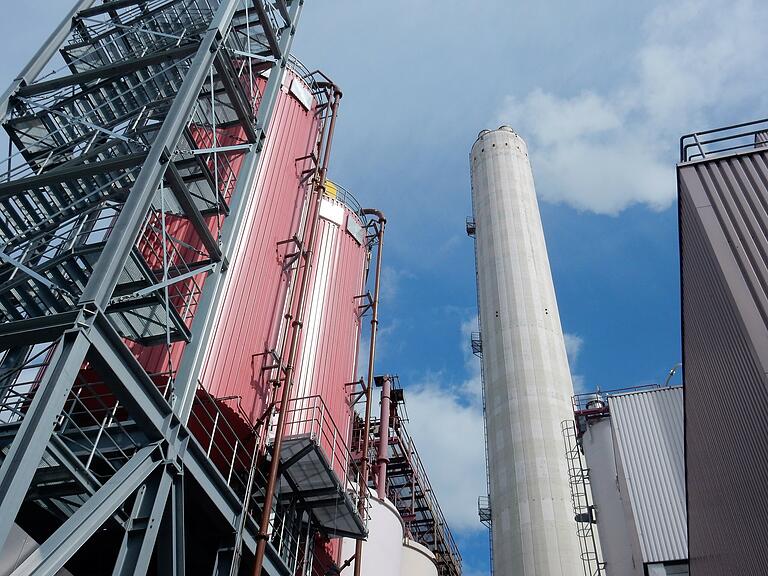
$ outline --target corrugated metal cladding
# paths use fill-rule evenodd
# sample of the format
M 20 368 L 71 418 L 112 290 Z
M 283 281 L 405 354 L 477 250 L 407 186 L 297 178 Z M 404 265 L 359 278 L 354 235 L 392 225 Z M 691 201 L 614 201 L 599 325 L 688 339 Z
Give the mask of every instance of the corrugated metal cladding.
M 308 156 L 316 147 L 319 127 L 314 102 L 309 110 L 287 90 L 281 90 L 252 192 L 247 199 L 246 218 L 247 224 L 236 244 L 215 325 L 213 342 L 201 375 L 202 384 L 216 397 L 239 395 L 242 407 L 253 421 L 261 416 L 269 393 L 268 372 L 264 368 L 274 363 L 267 351 L 275 348 L 283 314 L 289 276 L 284 272 L 284 256 L 295 249 L 292 244 L 277 245 L 298 233 L 306 190 L 301 181 L 301 170 L 311 168 L 308 161 L 297 163 L 297 159 Z M 291 71 L 286 71 L 284 88 L 297 78 Z
M 768 152 L 762 148 L 745 153 L 680 165 L 678 171 L 683 331 L 683 359 L 685 370 L 686 453 L 689 527 L 689 549 L 691 572 L 697 576 L 744 574 L 765 574 L 768 569 L 768 382 L 765 375 L 768 364 L 768 188 Z
M 359 217 L 343 203 L 327 196 L 321 202 L 319 227 L 311 280 L 311 295 L 302 338 L 301 354 L 298 360 L 297 380 L 293 393 L 293 408 L 306 409 L 312 405 L 312 400 L 299 400 L 321 396 L 327 412 L 340 433 L 335 446 L 329 446 L 334 440 L 333 434 L 324 434 L 321 443 L 328 456 L 341 465 L 340 478 L 346 474 L 345 463 L 339 461 L 338 449 L 346 449 L 351 422 L 348 384 L 355 380 L 356 364 L 360 331 L 359 296 L 363 293 L 367 258 L 367 246 L 348 231 L 348 223 L 353 220 L 356 226 L 361 227 Z M 289 430 L 293 434 L 302 433 L 301 425 L 293 424 Z
M 609 397 L 609 405 L 613 431 L 624 474 L 644 563 L 684 560 L 688 558 L 686 526 L 686 509 L 683 430 L 683 388 L 666 388 Z
M 291 243 L 278 246 L 278 242 L 288 240 L 298 232 L 306 194 L 305 185 L 301 183 L 301 171 L 311 167 L 308 160 L 296 162 L 314 151 L 319 137 L 319 124 L 314 100 L 309 109 L 288 88 L 294 81 L 302 82 L 291 70 L 287 70 L 268 133 L 254 185 L 246 198 L 245 229 L 236 242 L 224 286 L 224 295 L 216 315 L 212 340 L 200 378 L 202 384 L 214 397 L 238 397 L 242 408 L 253 421 L 261 416 L 269 392 L 268 373 L 262 368 L 274 362 L 264 352 L 275 347 L 287 291 L 288 276 L 283 269 L 284 256 L 293 249 Z M 130 344 L 137 352 L 138 358 L 148 372 L 163 371 L 169 364 L 169 353 L 164 345 L 146 348 L 135 344 Z M 232 129 L 222 128 L 219 137 L 219 145 L 229 144 L 231 139 L 242 141 L 244 135 L 231 134 Z M 184 351 L 184 341 L 172 345 L 170 356 L 171 364 L 177 366 Z M 222 180 L 220 184 L 222 194 L 230 193 L 234 183 Z M 216 234 L 217 218 L 215 214 L 207 219 L 210 229 Z M 190 231 L 186 237 L 177 230 L 183 241 L 197 242 L 197 236 Z M 232 169 L 236 175 L 239 170 L 242 157 L 234 157 Z M 255 80 L 261 90 L 265 83 L 263 77 Z M 195 278 L 202 284 L 203 276 Z

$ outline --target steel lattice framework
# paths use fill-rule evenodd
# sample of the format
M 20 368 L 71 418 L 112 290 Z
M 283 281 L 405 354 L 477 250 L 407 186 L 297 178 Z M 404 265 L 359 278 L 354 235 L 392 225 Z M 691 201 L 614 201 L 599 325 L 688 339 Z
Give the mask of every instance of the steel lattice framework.
M 391 411 L 388 429 L 384 431 L 380 418 L 371 418 L 371 429 L 377 445 L 385 438 L 387 459 L 385 489 L 386 496 L 397 509 L 402 519 L 407 537 L 426 547 L 434 554 L 439 576 L 462 576 L 462 558 L 449 526 L 446 520 L 415 444 L 407 429 L 407 406 L 398 376 L 377 376 L 376 380 L 392 379 L 394 384 L 391 394 Z M 359 421 L 353 432 L 353 443 L 359 451 L 358 455 L 362 459 L 362 427 Z M 369 450 L 368 459 L 373 461 L 377 455 Z M 382 478 L 376 478 L 375 483 L 381 482 Z
M 198 377 L 233 243 L 243 224 L 243 206 L 257 169 L 303 2 L 292 0 L 81 0 L 0 99 L 0 116 L 11 141 L 0 183 L 0 448 L 0 546 L 20 524 L 41 544 L 12 574 L 56 574 L 62 566 L 89 566 L 89 573 L 136 574 L 237 574 L 240 562 L 256 550 L 259 517 L 264 505 L 255 459 L 259 430 L 226 428 L 222 407 L 199 387 Z M 288 539 L 287 518 L 273 501 L 274 529 L 284 536 L 270 539 L 263 570 L 270 575 L 294 572 L 311 544 L 309 527 Z M 148 374 L 131 347 L 186 342 L 181 360 L 160 373 Z M 217 127 L 237 125 L 244 138 L 224 144 L 217 141 Z M 252 77 L 269 70 L 267 85 L 259 91 Z M 173 230 L 192 230 L 182 237 Z

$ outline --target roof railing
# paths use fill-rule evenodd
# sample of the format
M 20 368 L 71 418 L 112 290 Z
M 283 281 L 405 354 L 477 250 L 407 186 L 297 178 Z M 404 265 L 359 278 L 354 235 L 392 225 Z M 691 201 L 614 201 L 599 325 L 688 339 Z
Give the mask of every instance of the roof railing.
M 768 118 L 692 133 L 680 137 L 680 162 L 684 163 L 737 153 L 768 146 Z
M 615 396 L 629 393 L 644 392 L 662 389 L 667 387 L 660 384 L 648 384 L 629 387 L 619 388 L 608 390 L 600 390 L 599 388 L 593 392 L 575 394 L 572 398 L 572 403 L 574 412 L 580 412 L 592 409 L 591 403 L 601 402 L 606 405 L 609 398 Z

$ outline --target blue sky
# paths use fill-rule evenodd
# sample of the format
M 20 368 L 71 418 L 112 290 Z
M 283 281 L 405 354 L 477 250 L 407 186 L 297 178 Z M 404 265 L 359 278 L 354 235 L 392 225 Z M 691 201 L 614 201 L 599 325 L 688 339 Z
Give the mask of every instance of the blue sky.
M 658 2 L 488 0 L 474 3 L 458 0 L 307 0 L 294 52 L 310 69 L 321 68 L 338 82 L 344 92 L 330 175 L 355 193 L 363 204 L 377 206 L 388 215 L 380 352 L 376 371 L 398 373 L 406 390 L 412 432 L 463 552 L 466 575 L 487 573 L 487 535 L 476 519 L 476 498 L 485 487 L 478 367 L 470 354 L 468 338 L 475 316 L 473 245 L 464 233 L 464 218 L 470 214 L 468 153 L 478 131 L 510 123 L 529 144 L 564 330 L 567 334 L 575 380 L 583 389 L 623 387 L 660 381 L 680 357 L 676 214 L 674 207 L 677 140 L 682 133 L 765 116 L 766 38 L 762 25 L 768 19 L 768 5 L 758 0 L 713 0 Z M 3 54 L 0 64 L 0 84 L 6 86 L 71 4 L 65 0 L 41 0 L 8 6 L 0 26 Z

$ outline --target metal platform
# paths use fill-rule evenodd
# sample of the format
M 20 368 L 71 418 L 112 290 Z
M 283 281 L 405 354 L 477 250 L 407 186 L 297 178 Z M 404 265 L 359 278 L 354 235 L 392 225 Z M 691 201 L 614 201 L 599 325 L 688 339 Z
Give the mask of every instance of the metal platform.
M 248 558 L 256 548 L 257 521 L 262 511 L 250 496 L 244 479 L 255 466 L 252 444 L 255 431 L 228 429 L 217 399 L 206 398 L 198 389 L 201 350 L 210 332 L 209 318 L 222 289 L 226 263 L 243 228 L 243 197 L 251 191 L 303 3 L 298 0 L 72 0 L 75 6 L 0 98 L 0 119 L 12 145 L 0 177 L 0 549 L 15 526 L 44 528 L 31 535 L 41 544 L 12 574 L 54 574 L 64 566 L 74 573 L 134 575 L 230 574 L 219 558 Z M 169 355 L 174 341 L 187 342 L 183 358 L 162 374 L 140 363 L 139 347 L 156 345 Z M 295 572 L 295 558 L 269 544 L 264 571 L 271 575 Z M 230 127 L 240 136 L 223 147 L 212 135 Z M 257 85 L 252 78 L 268 70 L 268 78 Z
M 308 435 L 291 436 L 285 439 L 281 453 L 281 468 L 282 474 L 279 493 L 281 498 L 289 498 L 296 496 L 311 512 L 317 525 L 328 535 L 360 539 L 367 535 L 366 527 L 358 512 L 355 500 L 356 494 L 346 482 L 341 482 L 333 469 L 324 451 L 313 437 Z

